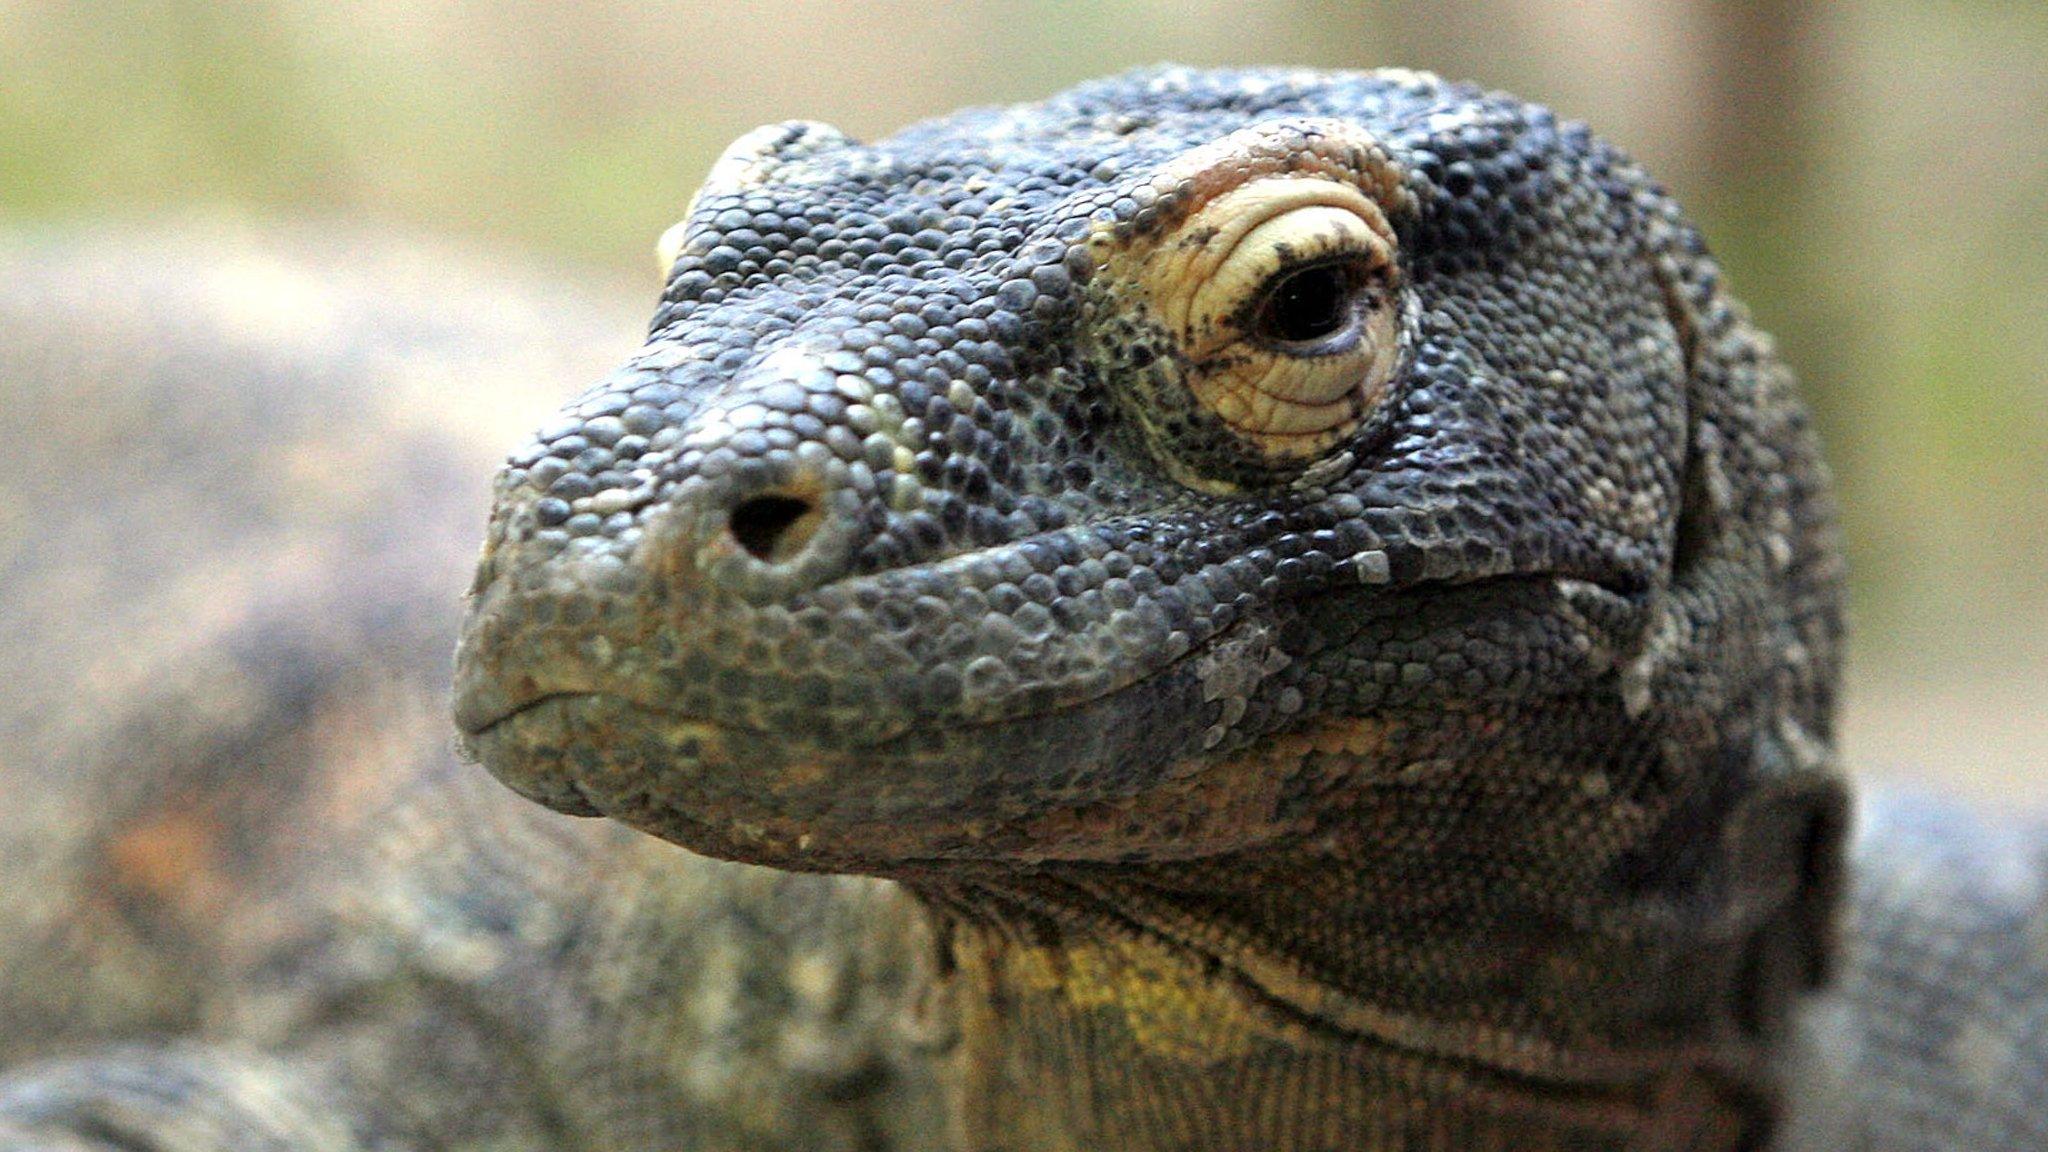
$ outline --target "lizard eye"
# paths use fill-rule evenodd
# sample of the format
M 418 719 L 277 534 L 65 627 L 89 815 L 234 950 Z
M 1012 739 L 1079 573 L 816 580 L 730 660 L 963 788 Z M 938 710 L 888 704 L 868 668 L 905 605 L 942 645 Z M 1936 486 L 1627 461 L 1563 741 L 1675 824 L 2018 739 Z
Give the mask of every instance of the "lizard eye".
M 1178 230 L 1199 252 L 1182 266 L 1184 305 L 1161 308 L 1181 346 L 1186 383 L 1198 401 L 1259 453 L 1276 460 L 1302 460 L 1321 454 L 1355 429 L 1382 393 L 1394 369 L 1398 340 L 1393 236 L 1382 212 L 1354 186 L 1334 181 L 1270 178 L 1243 186 L 1212 201 Z
M 1399 352 L 1399 272 L 1394 231 L 1380 205 L 1354 181 L 1285 173 L 1248 180 L 1222 191 L 1167 228 L 1108 255 L 1105 297 L 1119 308 L 1148 315 L 1174 352 L 1170 357 L 1151 356 L 1124 377 L 1148 394 L 1139 422 L 1161 445 L 1160 457 L 1184 483 L 1224 491 L 1237 483 L 1233 475 L 1289 470 L 1326 454 L 1359 427 L 1383 395 L 1395 371 Z M 1232 442 L 1223 453 L 1166 442 L 1204 427 Z
M 1355 265 L 1324 263 L 1283 272 L 1270 280 L 1252 326 L 1252 336 L 1276 351 L 1297 355 L 1331 354 L 1343 351 L 1356 335 L 1361 306 L 1368 303 L 1362 271 Z

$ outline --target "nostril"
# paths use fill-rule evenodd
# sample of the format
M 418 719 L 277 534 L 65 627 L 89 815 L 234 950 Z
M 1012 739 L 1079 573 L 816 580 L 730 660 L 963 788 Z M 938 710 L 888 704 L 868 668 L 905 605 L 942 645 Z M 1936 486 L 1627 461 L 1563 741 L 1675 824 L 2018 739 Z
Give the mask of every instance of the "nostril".
M 757 559 L 771 564 L 785 562 L 798 554 L 815 534 L 822 519 L 816 501 L 799 496 L 779 493 L 752 497 L 733 508 L 729 518 L 729 531 L 742 548 Z

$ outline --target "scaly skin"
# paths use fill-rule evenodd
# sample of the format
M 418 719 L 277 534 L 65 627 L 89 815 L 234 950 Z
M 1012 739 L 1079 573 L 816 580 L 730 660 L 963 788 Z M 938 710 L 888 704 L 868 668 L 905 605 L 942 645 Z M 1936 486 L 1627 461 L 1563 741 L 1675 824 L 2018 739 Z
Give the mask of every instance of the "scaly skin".
M 1828 758 L 1841 577 L 1823 473 L 1790 382 L 1664 194 L 1611 148 L 1538 108 L 1416 75 L 1158 72 L 1092 84 L 1041 105 L 961 114 L 865 147 L 815 124 L 763 131 L 736 144 L 696 198 L 647 348 L 515 455 L 503 476 L 462 651 L 457 716 L 482 762 L 521 792 L 567 812 L 602 813 L 704 853 L 783 868 L 889 876 L 918 895 L 948 950 L 965 1036 L 957 1105 L 969 1148 L 1758 1147 L 1779 1110 L 1770 1064 L 1794 998 L 1824 974 L 1845 800 Z M 1231 366 L 1252 363 L 1268 396 L 1342 351 L 1257 330 L 1283 277 L 1328 257 L 1317 238 L 1349 220 L 1364 357 L 1280 440 Z M 1336 211 L 1233 287 L 1223 253 L 1301 191 Z
M 1868 805 L 1844 876 L 1844 796 L 1829 755 L 1840 581 L 1823 475 L 1789 379 L 1668 200 L 1613 150 L 1537 108 L 1413 75 L 1165 71 L 1097 83 L 1039 105 L 958 114 L 864 148 L 818 126 L 768 128 L 737 143 L 692 206 L 648 346 L 512 458 L 464 634 L 456 711 L 468 745 L 498 777 L 550 805 L 784 872 L 711 861 L 611 823 L 546 813 L 454 763 L 438 714 L 473 503 L 486 412 L 578 362 L 582 306 L 486 271 L 291 238 L 318 276 L 139 242 L 0 254 L 0 365 L 15 426 L 48 430 L 8 457 L 1 633 L 42 675 L 0 700 L 0 783 L 14 803 L 0 829 L 0 1149 L 1562 1149 L 2028 1149 L 2048 1145 L 2041 841 L 1922 804 Z M 1279 310 L 1275 283 L 1302 267 L 1341 269 L 1342 308 Z M 85 512 L 30 532 L 23 509 Z

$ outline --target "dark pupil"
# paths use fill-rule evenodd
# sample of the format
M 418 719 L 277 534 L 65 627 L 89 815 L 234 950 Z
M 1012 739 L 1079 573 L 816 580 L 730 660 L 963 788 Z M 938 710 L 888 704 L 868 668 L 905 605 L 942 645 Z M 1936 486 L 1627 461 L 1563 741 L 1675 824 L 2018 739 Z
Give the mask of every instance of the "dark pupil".
M 1321 339 L 1341 329 L 1346 321 L 1347 283 L 1342 269 L 1334 265 L 1300 270 L 1287 276 L 1273 289 L 1264 312 L 1263 335 L 1279 342 L 1300 343 Z

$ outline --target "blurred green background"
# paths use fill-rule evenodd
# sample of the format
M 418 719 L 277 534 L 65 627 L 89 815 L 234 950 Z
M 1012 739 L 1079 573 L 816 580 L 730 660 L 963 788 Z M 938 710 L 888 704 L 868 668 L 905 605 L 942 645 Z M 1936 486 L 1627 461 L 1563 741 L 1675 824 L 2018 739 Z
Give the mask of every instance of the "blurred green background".
M 1955 771 L 1986 796 L 2048 777 L 2048 298 L 2048 5 L 2034 0 L 1389 0 L 1248 5 L 1212 0 L 1128 0 L 1100 3 L 718 3 L 228 0 L 0 0 L 0 227 L 15 232 L 118 220 L 174 228 L 216 216 L 367 223 L 539 263 L 596 285 L 628 284 L 652 301 L 652 245 L 724 142 L 757 123 L 792 117 L 826 119 L 861 137 L 965 103 L 1030 99 L 1091 75 L 1153 61 L 1422 67 L 1516 91 L 1589 121 L 1651 165 L 1701 220 L 1741 292 L 1807 378 L 1841 480 L 1857 588 L 1848 752 L 1867 771 Z

